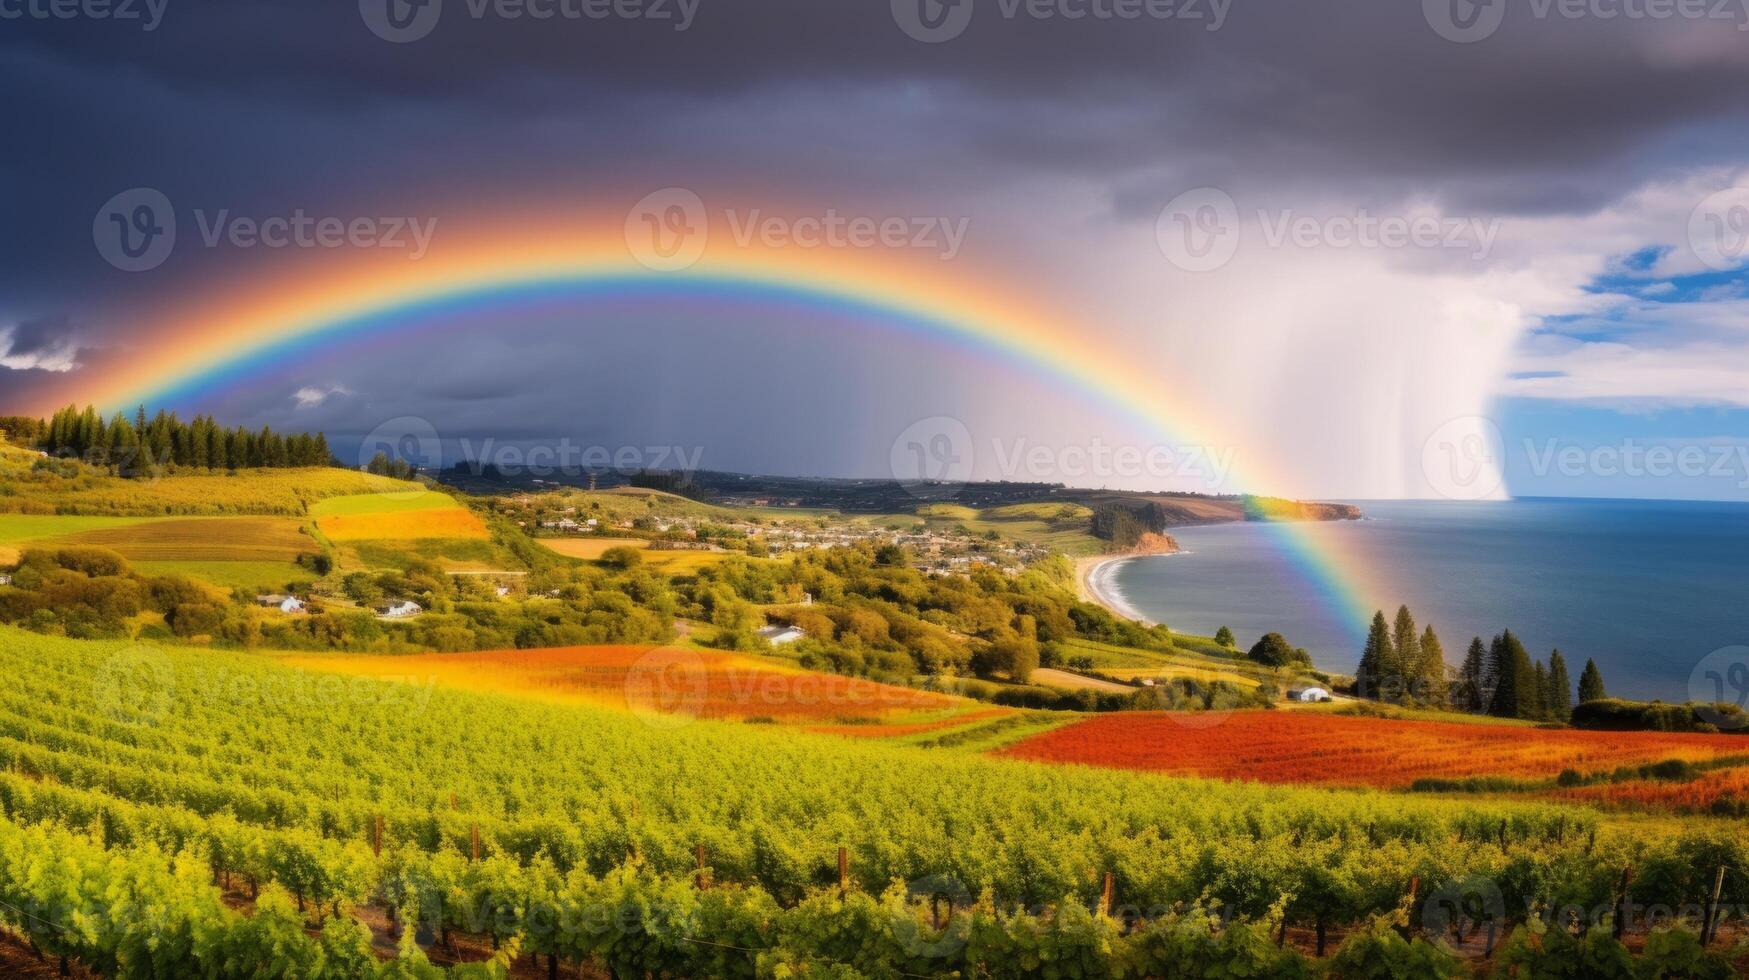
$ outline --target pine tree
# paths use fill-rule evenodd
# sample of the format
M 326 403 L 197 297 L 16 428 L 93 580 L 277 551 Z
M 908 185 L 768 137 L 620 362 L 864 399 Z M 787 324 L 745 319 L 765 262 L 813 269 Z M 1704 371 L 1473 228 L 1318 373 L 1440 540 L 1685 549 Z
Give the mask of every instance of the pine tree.
M 1478 714 L 1488 709 L 1492 692 L 1486 687 L 1487 662 L 1488 652 L 1480 636 L 1473 638 L 1460 671 L 1458 708 Z
M 1525 709 L 1531 718 L 1548 719 L 1548 698 L 1549 676 L 1547 668 L 1542 661 L 1536 661 L 1533 667 L 1533 682 L 1527 694 Z
M 1381 610 L 1375 613 L 1356 675 L 1356 692 L 1360 697 L 1377 698 L 1382 696 L 1382 687 L 1391 677 L 1396 676 L 1395 667 L 1396 658 L 1390 634 L 1390 629 Z
M 1594 660 L 1588 658 L 1581 674 L 1578 686 L 1578 699 L 1580 703 L 1608 698 L 1604 682 Z
M 1418 632 L 1414 619 L 1407 606 L 1401 605 L 1396 615 L 1393 632 L 1393 647 L 1396 657 L 1396 673 L 1401 679 L 1400 683 L 1407 689 L 1419 676 L 1422 665 Z
M 1523 645 L 1508 629 L 1494 639 L 1490 652 L 1490 673 L 1495 681 L 1488 713 L 1498 717 L 1531 718 L 1535 705 L 1535 675 L 1529 656 Z
M 1572 708 L 1572 684 L 1564 658 L 1557 648 L 1551 654 L 1548 667 L 1549 685 L 1545 699 L 1546 707 L 1551 717 L 1555 720 L 1563 722 L 1570 720 Z
M 1445 659 L 1442 644 L 1430 623 L 1426 628 L 1419 642 L 1421 656 L 1418 698 L 1426 705 L 1441 708 L 1449 708 L 1451 704 L 1451 688 L 1449 667 Z

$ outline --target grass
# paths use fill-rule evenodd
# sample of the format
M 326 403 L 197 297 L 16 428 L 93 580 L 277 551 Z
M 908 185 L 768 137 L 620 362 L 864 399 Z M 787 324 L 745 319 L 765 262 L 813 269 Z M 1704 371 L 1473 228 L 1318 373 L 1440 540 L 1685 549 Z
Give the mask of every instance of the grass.
M 304 586 L 315 579 L 315 573 L 302 566 L 286 562 L 264 561 L 141 561 L 132 563 L 136 571 L 153 576 L 178 575 L 202 581 L 225 590 L 240 588 L 251 592 L 264 592 L 282 589 L 293 582 Z
M 12 544 L 60 537 L 85 531 L 101 530 L 136 525 L 151 519 L 140 517 L 77 516 L 13 514 L 0 514 L 0 544 Z
M 84 467 L 71 477 L 38 470 L 7 457 L 0 469 L 6 491 L 0 495 L 0 511 L 22 515 L 193 516 L 264 515 L 302 516 L 318 501 L 337 496 L 383 493 L 389 491 L 421 492 L 419 485 L 345 469 L 328 467 L 222 471 L 189 471 L 142 479 L 124 479 Z

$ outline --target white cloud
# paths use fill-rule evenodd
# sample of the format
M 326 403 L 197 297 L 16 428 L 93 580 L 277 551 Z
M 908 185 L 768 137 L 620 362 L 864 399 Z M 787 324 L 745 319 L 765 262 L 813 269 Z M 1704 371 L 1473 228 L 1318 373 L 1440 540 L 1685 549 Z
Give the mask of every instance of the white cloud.
M 300 388 L 293 393 L 292 398 L 297 409 L 308 409 L 316 407 L 322 404 L 332 397 L 351 395 L 352 391 L 341 385 L 336 384 L 323 386 L 307 386 Z

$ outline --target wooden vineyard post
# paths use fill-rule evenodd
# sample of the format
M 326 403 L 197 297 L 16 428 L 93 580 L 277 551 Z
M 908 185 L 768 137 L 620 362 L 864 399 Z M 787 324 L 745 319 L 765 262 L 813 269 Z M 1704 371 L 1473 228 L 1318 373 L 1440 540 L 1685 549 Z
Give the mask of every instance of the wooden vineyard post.
M 695 846 L 695 862 L 696 866 L 695 885 L 698 889 L 704 889 L 708 887 L 708 881 L 706 872 L 707 858 L 707 850 L 703 844 Z
M 1700 940 L 1703 949 L 1709 947 L 1715 938 L 1719 922 L 1718 913 L 1727 868 L 1721 865 L 1717 871 L 1714 885 L 1705 910 Z
M 1413 875 L 1410 880 L 1407 897 L 1410 919 L 1402 928 L 1401 933 L 1405 939 L 1411 938 L 1415 932 L 1414 919 L 1414 911 L 1419 889 L 1420 879 L 1418 875 Z
M 1104 874 L 1102 892 L 1100 903 L 1100 914 L 1104 916 L 1110 916 L 1114 905 L 1114 874 L 1108 871 Z
M 457 794 L 453 793 L 449 793 L 449 806 L 452 811 L 458 808 Z
M 374 817 L 372 831 L 372 841 L 373 855 L 380 857 L 381 853 L 383 832 L 384 830 L 384 817 L 379 814 Z
M 849 863 L 847 847 L 839 846 L 837 852 L 838 886 L 841 894 L 847 893 L 849 885 Z
M 470 826 L 470 860 L 478 862 L 480 853 L 480 835 L 477 823 Z
M 1620 896 L 1616 906 L 1616 912 L 1612 932 L 1613 938 L 1620 942 L 1625 933 L 1631 907 L 1628 892 L 1632 876 L 1632 868 L 1624 868 L 1620 880 L 1618 888 Z

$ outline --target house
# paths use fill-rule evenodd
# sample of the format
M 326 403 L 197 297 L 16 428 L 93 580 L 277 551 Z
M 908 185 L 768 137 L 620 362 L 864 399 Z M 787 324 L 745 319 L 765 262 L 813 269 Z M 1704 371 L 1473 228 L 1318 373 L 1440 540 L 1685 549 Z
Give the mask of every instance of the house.
M 511 592 L 510 586 L 500 584 L 495 587 L 494 592 L 497 598 L 505 598 L 509 596 Z
M 282 594 L 265 594 L 256 596 L 256 604 L 265 607 L 276 608 L 285 613 L 300 613 L 306 610 L 305 603 L 296 597 Z
M 1287 699 L 1291 701 L 1310 703 L 1325 702 L 1331 701 L 1332 697 L 1329 691 L 1322 687 L 1309 685 L 1290 687 L 1287 692 Z
M 760 629 L 756 632 L 760 637 L 773 645 L 782 645 L 795 642 L 807 636 L 806 632 L 799 627 L 772 625 Z
M 391 619 L 406 618 L 417 615 L 424 611 L 420 605 L 410 600 L 397 600 L 375 608 L 378 617 Z
M 12 575 L 9 573 L 0 573 L 0 586 L 10 585 L 12 582 Z

